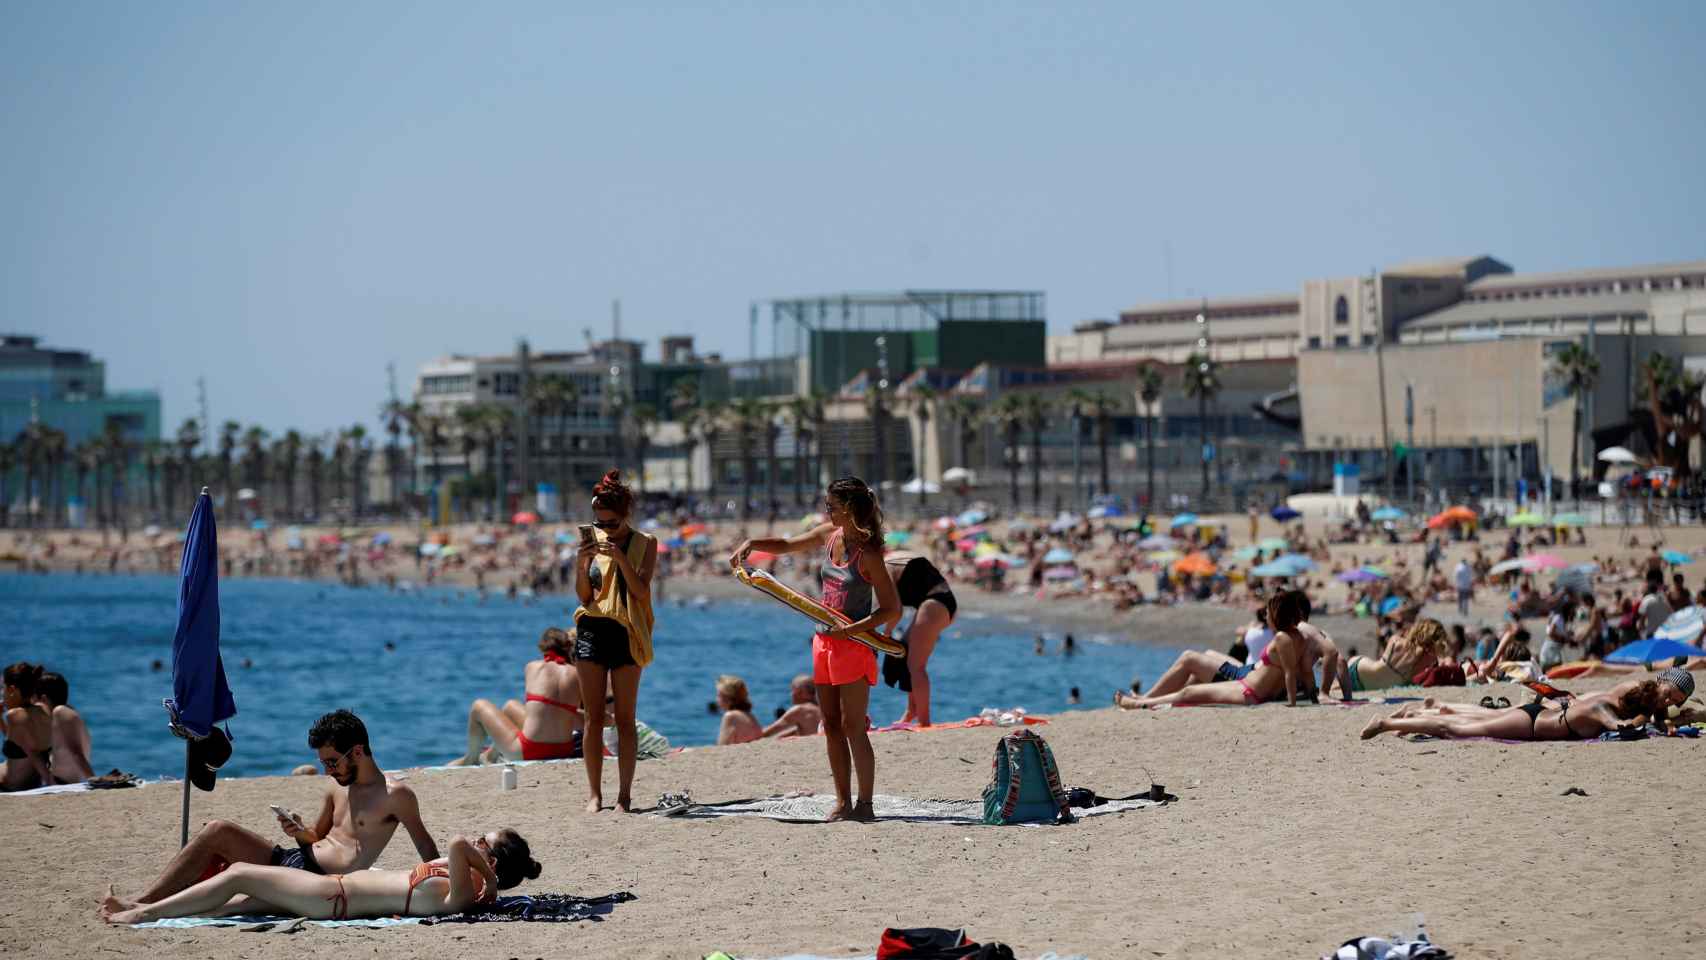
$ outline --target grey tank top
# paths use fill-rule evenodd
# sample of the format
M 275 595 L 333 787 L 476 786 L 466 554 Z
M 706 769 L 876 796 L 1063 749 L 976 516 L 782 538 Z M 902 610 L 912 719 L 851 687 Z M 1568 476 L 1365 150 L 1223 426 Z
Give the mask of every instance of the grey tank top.
M 820 569 L 820 579 L 823 605 L 838 610 L 855 622 L 869 616 L 873 606 L 873 589 L 860 572 L 858 564 L 860 551 L 856 549 L 849 551 L 846 566 L 837 566 L 832 560 L 835 549 L 842 538 L 839 530 L 831 534 L 825 557 Z

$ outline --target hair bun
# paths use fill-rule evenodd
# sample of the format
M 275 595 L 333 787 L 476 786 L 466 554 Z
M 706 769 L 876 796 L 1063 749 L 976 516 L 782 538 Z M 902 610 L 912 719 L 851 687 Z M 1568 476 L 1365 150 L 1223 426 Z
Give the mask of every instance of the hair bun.
M 541 875 L 542 867 L 538 861 L 530 859 L 529 864 L 525 872 L 527 879 L 536 879 Z

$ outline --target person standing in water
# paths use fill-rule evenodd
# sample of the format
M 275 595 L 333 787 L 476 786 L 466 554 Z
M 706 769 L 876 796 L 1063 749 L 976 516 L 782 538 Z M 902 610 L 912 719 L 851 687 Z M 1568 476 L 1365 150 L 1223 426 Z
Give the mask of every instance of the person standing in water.
M 854 634 L 893 625 L 902 614 L 898 595 L 883 558 L 884 536 L 882 514 L 871 489 L 859 478 L 845 477 L 829 485 L 824 503 L 828 521 L 797 537 L 747 539 L 730 556 L 731 565 L 739 570 L 752 550 L 778 555 L 826 550 L 820 570 L 823 604 L 849 618 L 847 625 L 814 633 L 812 645 L 813 680 L 823 714 L 826 746 L 837 798 L 829 820 L 875 820 L 873 806 L 875 757 L 866 729 L 870 688 L 878 682 L 876 651 L 848 637 Z M 858 801 L 853 800 L 850 780 L 857 773 Z
M 602 739 L 606 707 L 604 695 L 608 683 L 614 697 L 619 786 L 615 808 L 626 813 L 632 809 L 631 789 L 637 753 L 636 703 L 641 671 L 653 660 L 651 585 L 657 562 L 657 540 L 628 525 L 633 495 L 613 469 L 595 485 L 592 505 L 597 533 L 578 553 L 575 587 L 581 605 L 575 612 L 576 637 L 573 661 L 578 676 L 583 718 L 583 757 L 589 784 L 588 813 L 602 809 Z

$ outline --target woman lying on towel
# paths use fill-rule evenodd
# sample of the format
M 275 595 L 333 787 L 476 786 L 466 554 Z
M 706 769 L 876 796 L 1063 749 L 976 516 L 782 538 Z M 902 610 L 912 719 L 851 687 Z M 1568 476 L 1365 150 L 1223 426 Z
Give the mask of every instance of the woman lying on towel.
M 412 871 L 361 870 L 342 875 L 321 875 L 295 868 L 236 864 L 204 881 L 154 903 L 141 904 L 110 894 L 103 902 L 100 915 L 111 924 L 135 924 L 166 918 L 201 916 L 276 915 L 335 920 L 397 916 L 433 916 L 455 914 L 496 899 L 496 892 L 540 876 L 541 865 L 532 859 L 525 839 L 507 827 L 471 841 L 462 836 L 451 840 L 448 857 L 417 865 Z
M 1326 663 L 1326 682 L 1330 684 L 1338 653 L 1324 633 L 1303 623 L 1309 612 L 1308 601 L 1301 590 L 1283 591 L 1268 602 L 1267 619 L 1275 634 L 1254 665 L 1228 668 L 1227 675 L 1215 674 L 1219 679 L 1204 683 L 1192 683 L 1165 695 L 1135 696 L 1119 691 L 1114 695 L 1115 704 L 1125 709 L 1139 709 L 1170 704 L 1203 704 L 1254 705 L 1283 698 L 1291 705 L 1295 705 L 1300 688 L 1309 696 L 1314 685 L 1314 664 L 1320 659 Z
M 1644 726 L 1650 717 L 1663 717 L 1665 695 L 1657 681 L 1642 681 L 1629 688 L 1616 700 L 1582 698 L 1553 705 L 1546 699 L 1505 709 L 1482 710 L 1472 714 L 1459 712 L 1426 716 L 1394 716 L 1374 718 L 1360 734 L 1367 741 L 1384 732 L 1417 733 L 1451 739 L 1484 737 L 1514 740 L 1592 740 L 1604 733 Z
M 1342 691 L 1347 695 L 1360 691 L 1381 689 L 1414 684 L 1417 676 L 1449 654 L 1449 638 L 1443 623 L 1432 619 L 1420 619 L 1390 639 L 1379 657 L 1355 656 L 1345 660 L 1338 673 Z

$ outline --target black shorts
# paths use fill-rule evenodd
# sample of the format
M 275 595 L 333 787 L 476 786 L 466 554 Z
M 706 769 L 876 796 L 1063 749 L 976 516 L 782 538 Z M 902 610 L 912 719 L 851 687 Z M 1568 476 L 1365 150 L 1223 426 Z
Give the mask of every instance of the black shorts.
M 271 852 L 270 865 L 304 870 L 311 873 L 323 875 L 323 871 L 315 858 L 311 847 L 299 846 L 288 848 L 276 845 Z
M 621 623 L 606 617 L 582 616 L 577 623 L 574 660 L 598 664 L 607 669 L 614 669 L 625 666 L 637 665 L 632 656 L 628 631 Z

